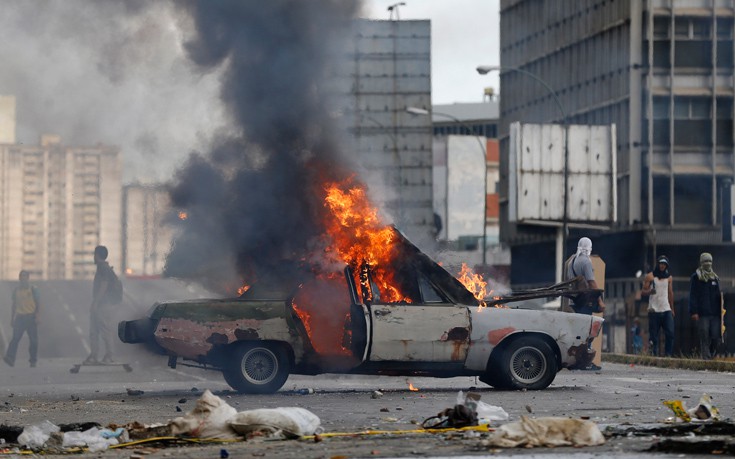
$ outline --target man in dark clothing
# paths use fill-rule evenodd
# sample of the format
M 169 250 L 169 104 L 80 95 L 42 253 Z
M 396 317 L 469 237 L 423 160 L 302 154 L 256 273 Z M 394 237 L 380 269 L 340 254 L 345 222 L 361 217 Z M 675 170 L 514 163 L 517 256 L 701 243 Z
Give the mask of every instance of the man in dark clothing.
M 712 254 L 702 253 L 699 260 L 700 266 L 690 278 L 689 310 L 692 320 L 697 322 L 700 345 L 701 358 L 706 360 L 712 358 L 716 351 L 721 335 L 722 303 L 723 299 L 719 283 L 719 278 L 712 268 L 713 262 Z
M 112 355 L 113 331 L 114 326 L 113 319 L 115 301 L 110 297 L 111 287 L 116 280 L 116 276 L 107 261 L 108 251 L 105 246 L 96 246 L 94 253 L 94 261 L 97 267 L 93 284 L 93 299 L 90 311 L 90 344 L 91 352 L 84 363 L 89 364 L 98 363 L 99 340 L 102 340 L 105 350 L 102 363 L 113 363 Z
M 20 341 L 24 333 L 28 334 L 29 342 L 30 366 L 35 368 L 37 360 L 38 338 L 37 326 L 40 309 L 40 298 L 37 288 L 29 283 L 29 272 L 24 270 L 19 273 L 19 286 L 13 291 L 12 300 L 12 317 L 11 322 L 13 329 L 13 336 L 3 359 L 11 368 L 15 364 L 17 349 Z

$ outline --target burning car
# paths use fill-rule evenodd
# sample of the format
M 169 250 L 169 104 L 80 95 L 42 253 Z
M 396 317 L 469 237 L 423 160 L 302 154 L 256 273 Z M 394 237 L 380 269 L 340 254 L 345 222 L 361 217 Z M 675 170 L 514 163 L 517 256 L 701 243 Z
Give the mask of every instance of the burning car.
M 119 337 L 125 343 L 147 343 L 169 358 L 169 366 L 175 367 L 180 358 L 194 365 L 222 372 L 227 383 L 237 391 L 248 393 L 272 393 L 282 387 L 290 374 L 350 373 L 354 374 L 419 375 L 439 377 L 478 376 L 483 382 L 501 389 L 544 389 L 552 383 L 559 370 L 587 366 L 594 354 L 588 343 L 600 333 L 603 320 L 597 317 L 564 312 L 523 309 L 524 299 L 577 294 L 568 283 L 545 289 L 497 298 L 487 303 L 479 299 L 456 278 L 424 254 L 393 228 L 389 228 L 398 262 L 390 271 L 365 263 L 326 275 L 303 269 L 294 270 L 288 279 L 264 280 L 253 285 L 238 298 L 159 303 L 153 307 L 147 318 L 119 323 Z M 506 307 L 515 302 L 519 307 Z

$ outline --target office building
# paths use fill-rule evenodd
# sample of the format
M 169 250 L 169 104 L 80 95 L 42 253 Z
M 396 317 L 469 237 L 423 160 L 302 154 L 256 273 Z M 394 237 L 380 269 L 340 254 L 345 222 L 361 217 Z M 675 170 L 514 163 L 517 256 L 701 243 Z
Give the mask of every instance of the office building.
M 354 34 L 346 49 L 342 51 L 339 68 L 329 83 L 341 96 L 338 102 L 342 120 L 351 134 L 356 155 L 366 172 L 364 176 L 375 200 L 393 222 L 413 240 L 419 243 L 431 239 L 434 223 L 432 200 L 432 143 L 431 120 L 428 116 L 414 116 L 405 111 L 407 107 L 419 107 L 431 111 L 431 83 L 430 22 L 425 20 L 413 21 L 374 21 L 360 20 L 355 23 Z
M 554 227 L 511 224 L 508 220 L 508 134 L 510 122 L 617 125 L 617 220 L 607 228 L 572 227 L 567 240 L 571 253 L 581 235 L 593 237 L 595 251 L 605 258 L 608 279 L 632 278 L 637 271 L 651 265 L 657 253 L 670 255 L 675 276 L 688 276 L 697 266 L 700 251 L 715 252 L 717 271 L 723 278 L 735 278 L 735 252 L 731 243 L 721 241 L 723 200 L 735 171 L 733 132 L 735 79 L 734 71 L 733 22 L 735 2 L 686 0 L 593 0 L 581 2 L 574 0 L 501 0 L 501 8 L 501 166 L 501 239 L 511 245 L 514 283 L 547 283 L 554 278 Z M 514 68 L 529 72 L 547 83 L 547 87 Z

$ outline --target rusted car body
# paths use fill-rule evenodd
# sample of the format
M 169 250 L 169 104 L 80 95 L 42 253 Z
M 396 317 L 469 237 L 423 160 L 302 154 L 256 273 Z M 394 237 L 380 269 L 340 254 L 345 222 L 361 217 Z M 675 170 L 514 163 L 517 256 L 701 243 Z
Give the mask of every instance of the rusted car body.
M 340 275 L 326 279 L 312 278 L 290 288 L 259 290 L 256 285 L 240 298 L 161 303 L 154 306 L 147 318 L 119 323 L 120 340 L 129 343 L 149 343 L 161 353 L 169 356 L 169 364 L 174 367 L 180 359 L 223 372 L 225 379 L 233 388 L 242 392 L 265 393 L 277 391 L 284 383 L 289 374 L 352 373 L 361 374 L 420 375 L 443 377 L 476 375 L 493 387 L 511 389 L 543 389 L 551 383 L 559 369 L 587 366 L 594 354 L 588 345 L 600 332 L 603 320 L 597 317 L 564 312 L 523 309 L 523 301 L 516 307 L 483 307 L 460 282 L 415 248 L 412 263 L 416 293 L 411 303 L 381 303 L 378 288 L 369 282 L 369 269 L 357 275 L 349 267 Z

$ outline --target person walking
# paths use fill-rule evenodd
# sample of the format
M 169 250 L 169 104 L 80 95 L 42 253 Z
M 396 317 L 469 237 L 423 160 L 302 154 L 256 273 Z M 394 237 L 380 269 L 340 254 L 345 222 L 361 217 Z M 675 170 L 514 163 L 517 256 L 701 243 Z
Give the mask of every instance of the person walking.
M 649 349 L 652 355 L 659 356 L 659 331 L 663 328 L 665 339 L 665 356 L 669 357 L 673 356 L 674 333 L 675 333 L 674 320 L 673 284 L 669 270 L 669 259 L 663 255 L 657 258 L 657 264 L 653 271 L 648 273 L 644 280 L 642 293 L 649 296 L 649 309 L 648 313 L 649 329 Z
M 22 270 L 19 274 L 19 284 L 14 290 L 12 296 L 12 317 L 11 322 L 13 330 L 13 335 L 3 359 L 6 364 L 13 367 L 15 363 L 18 345 L 24 333 L 28 334 L 29 341 L 30 367 L 36 367 L 38 346 L 38 335 L 37 326 L 39 321 L 40 307 L 40 297 L 37 287 L 30 284 L 28 271 Z
M 97 246 L 94 251 L 94 261 L 97 267 L 93 283 L 93 299 L 90 311 L 90 354 L 84 362 L 86 364 L 98 364 L 99 342 L 102 341 L 105 353 L 101 363 L 114 363 L 112 349 L 113 351 L 114 307 L 119 303 L 113 293 L 115 285 L 119 281 L 112 268 L 107 262 L 108 250 L 105 246 Z
M 697 323 L 700 345 L 700 352 L 701 358 L 707 360 L 712 358 L 716 352 L 721 334 L 722 307 L 723 301 L 718 275 L 713 271 L 713 258 L 711 254 L 705 252 L 700 255 L 699 262 L 699 267 L 690 278 L 689 311 L 692 320 Z

